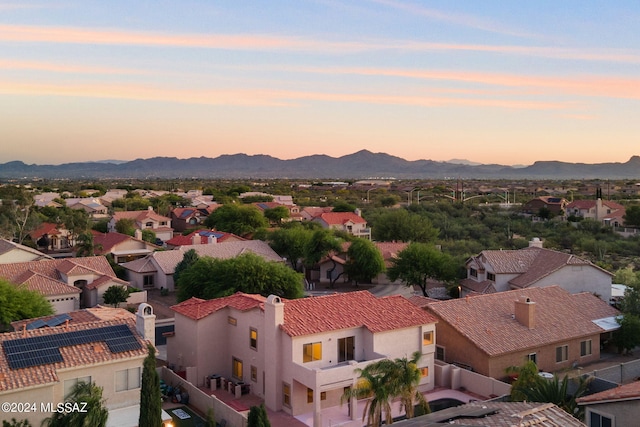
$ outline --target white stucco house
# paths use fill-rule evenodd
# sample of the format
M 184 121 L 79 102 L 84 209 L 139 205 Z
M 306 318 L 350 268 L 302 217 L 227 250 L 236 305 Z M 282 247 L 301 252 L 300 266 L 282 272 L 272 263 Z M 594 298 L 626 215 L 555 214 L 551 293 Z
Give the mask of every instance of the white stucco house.
M 589 261 L 567 253 L 542 248 L 542 242 L 535 237 L 528 248 L 517 250 L 486 250 L 466 261 L 467 278 L 461 281 L 461 297 L 473 293 L 481 294 L 534 287 L 557 285 L 571 293 L 588 292 L 596 294 L 602 299 L 608 302 L 611 297 L 612 274 Z
M 423 355 L 419 363 L 422 374 L 419 390 L 426 391 L 434 388 L 435 317 L 417 307 L 401 296 L 377 298 L 367 291 L 360 291 L 294 300 L 286 300 L 274 295 L 267 297 L 238 293 L 228 297 L 209 300 L 193 298 L 172 307 L 175 313 L 175 333 L 167 341 L 167 364 L 177 370 L 186 371 L 187 381 L 206 386 L 207 377 L 217 387 L 239 386 L 246 391 L 264 399 L 266 406 L 275 411 L 284 411 L 294 416 L 313 413 L 314 426 L 322 426 L 322 409 L 339 406 L 345 389 L 354 385 L 359 377 L 354 370 L 385 358 L 409 357 L 417 350 Z M 352 419 L 360 420 L 363 408 L 359 408 L 355 398 L 348 405 Z

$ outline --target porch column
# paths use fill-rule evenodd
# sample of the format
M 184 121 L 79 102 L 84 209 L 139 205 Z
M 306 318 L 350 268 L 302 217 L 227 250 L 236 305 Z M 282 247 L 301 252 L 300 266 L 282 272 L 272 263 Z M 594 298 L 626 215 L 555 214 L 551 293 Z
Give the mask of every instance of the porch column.
M 317 384 L 313 391 L 314 397 L 313 395 L 314 401 L 314 416 L 313 427 L 322 427 L 322 423 L 321 402 L 321 393 Z

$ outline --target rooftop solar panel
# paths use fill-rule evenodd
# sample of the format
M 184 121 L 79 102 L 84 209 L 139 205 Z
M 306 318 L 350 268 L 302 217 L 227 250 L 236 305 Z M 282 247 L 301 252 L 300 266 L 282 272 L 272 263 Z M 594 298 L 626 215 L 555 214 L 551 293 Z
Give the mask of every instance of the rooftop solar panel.
M 60 362 L 64 361 L 59 348 L 102 341 L 106 343 L 112 353 L 141 349 L 141 345 L 127 325 L 117 325 L 87 330 L 60 333 L 26 338 L 21 338 L 2 342 L 3 350 L 11 369 L 17 369 Z
M 68 314 L 64 313 L 65 314 L 58 315 L 51 319 L 46 322 L 47 326 L 52 327 L 58 326 L 68 320 L 72 319 Z
M 26 329 L 29 330 L 37 329 L 46 325 L 46 323 L 41 319 L 39 319 L 26 325 Z

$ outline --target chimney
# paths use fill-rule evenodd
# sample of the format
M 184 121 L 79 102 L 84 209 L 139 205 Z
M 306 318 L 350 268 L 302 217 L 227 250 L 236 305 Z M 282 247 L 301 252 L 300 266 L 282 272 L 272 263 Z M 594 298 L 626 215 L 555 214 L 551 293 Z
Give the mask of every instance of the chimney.
M 201 237 L 199 233 L 194 233 L 192 236 L 191 240 L 191 244 L 194 245 L 202 244 L 201 243 Z
M 155 348 L 155 323 L 156 317 L 153 313 L 153 307 L 146 303 L 141 303 L 138 307 L 136 314 L 136 330 L 143 338 L 151 343 Z
M 208 244 L 213 244 L 217 243 L 217 239 L 216 236 L 211 234 L 211 235 L 208 236 Z
M 357 215 L 361 217 L 362 215 L 362 211 L 358 208 L 356 208 L 354 212 Z
M 135 229 L 134 234 L 135 239 L 140 240 L 142 240 L 142 230 L 138 229 Z
M 282 404 L 277 391 L 280 384 L 277 378 L 281 378 L 281 370 L 280 361 L 282 357 L 281 349 L 282 345 L 280 332 L 280 328 L 284 323 L 284 304 L 279 296 L 274 295 L 270 295 L 266 300 L 264 304 L 264 334 L 265 338 L 264 342 L 265 360 L 270 361 L 270 369 L 265 370 L 265 405 L 272 410 L 280 410 Z
M 530 329 L 535 329 L 535 303 L 528 297 L 523 296 L 515 301 L 515 319 L 520 323 Z
M 541 239 L 537 237 L 533 237 L 531 241 L 529 241 L 529 247 L 543 248 L 543 243 Z

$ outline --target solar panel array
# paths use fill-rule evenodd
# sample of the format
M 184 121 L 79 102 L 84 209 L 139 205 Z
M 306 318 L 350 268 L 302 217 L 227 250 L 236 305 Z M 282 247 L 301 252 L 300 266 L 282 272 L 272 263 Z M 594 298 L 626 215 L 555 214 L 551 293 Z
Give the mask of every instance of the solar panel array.
M 54 327 L 59 325 L 63 323 L 68 320 L 73 320 L 68 314 L 64 313 L 56 316 L 46 321 L 39 319 L 26 325 L 26 329 L 29 330 L 37 329 L 45 326 Z
M 18 369 L 64 361 L 59 349 L 63 347 L 104 341 L 112 353 L 118 353 L 126 351 L 141 349 L 141 345 L 127 325 L 116 325 L 86 330 L 54 334 L 43 336 L 7 340 L 2 343 L 4 352 L 11 369 Z

